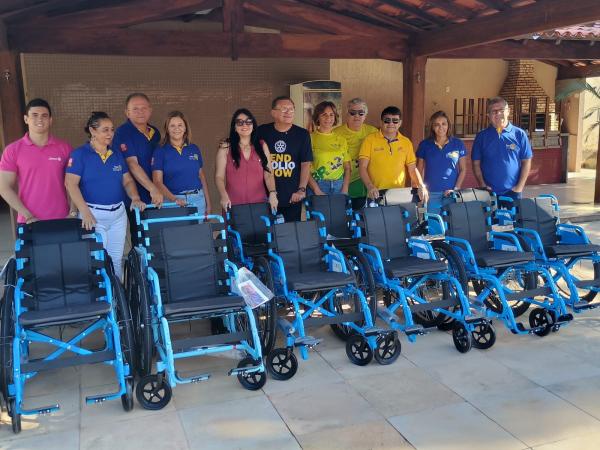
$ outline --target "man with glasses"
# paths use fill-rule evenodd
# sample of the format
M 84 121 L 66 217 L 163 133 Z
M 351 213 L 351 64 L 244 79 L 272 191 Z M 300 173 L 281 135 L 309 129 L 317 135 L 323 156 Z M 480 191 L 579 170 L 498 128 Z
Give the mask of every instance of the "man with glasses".
M 532 149 L 526 132 L 510 123 L 509 118 L 510 111 L 506 100 L 500 97 L 489 99 L 487 108 L 490 123 L 489 127 L 479 132 L 476 137 L 473 146 L 471 156 L 474 174 L 481 187 L 492 191 L 499 195 L 510 197 L 514 199 L 521 198 L 524 187 L 531 168 Z
M 367 194 L 369 198 L 376 200 L 383 194 L 380 190 L 405 187 L 407 171 L 413 184 L 417 186 L 420 200 L 427 202 L 428 193 L 421 176 L 416 167 L 416 158 L 411 141 L 399 132 L 402 121 L 400 108 L 393 106 L 388 106 L 381 112 L 381 129 L 377 132 L 366 137 L 362 144 L 359 155 L 359 170 L 361 178 L 367 189 Z
M 274 122 L 259 126 L 257 130 L 258 138 L 266 142 L 271 154 L 271 167 L 275 178 L 275 182 L 278 199 L 278 214 L 282 214 L 286 222 L 301 221 L 302 202 L 306 196 L 306 189 L 310 173 L 312 158 L 312 152 L 310 136 L 306 130 L 293 124 L 295 109 L 293 101 L 288 96 L 280 96 L 273 99 L 271 112 Z
M 368 112 L 368 108 L 366 102 L 360 98 L 352 98 L 347 105 L 347 109 L 346 122 L 333 130 L 334 133 L 345 138 L 348 144 L 348 149 L 351 159 L 351 173 L 348 194 L 352 200 L 352 208 L 358 209 L 364 206 L 367 193 L 365 186 L 360 177 L 358 156 L 363 140 L 369 135 L 378 131 L 376 127 L 370 125 L 365 123 Z

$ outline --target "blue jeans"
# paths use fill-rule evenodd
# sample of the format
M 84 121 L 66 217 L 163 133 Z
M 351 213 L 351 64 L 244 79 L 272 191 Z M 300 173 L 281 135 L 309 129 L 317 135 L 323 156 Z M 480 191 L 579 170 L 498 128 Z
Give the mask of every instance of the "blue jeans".
M 186 200 L 188 205 L 196 207 L 200 215 L 204 215 L 206 212 L 206 204 L 204 192 L 201 188 L 197 193 L 181 194 L 175 195 L 179 198 Z
M 332 194 L 336 194 L 341 193 L 342 188 L 343 184 L 343 178 L 338 180 L 326 180 L 316 181 L 319 187 L 323 193 L 327 195 Z

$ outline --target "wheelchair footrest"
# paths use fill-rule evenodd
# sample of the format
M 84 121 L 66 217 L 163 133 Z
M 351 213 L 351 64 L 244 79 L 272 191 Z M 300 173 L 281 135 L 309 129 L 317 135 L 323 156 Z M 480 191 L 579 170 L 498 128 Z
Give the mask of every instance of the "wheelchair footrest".
M 112 400 L 117 398 L 120 397 L 118 393 L 118 392 L 114 393 L 111 393 L 93 396 L 90 396 L 86 397 L 86 404 L 97 404 L 102 403 L 108 400 Z
M 379 327 L 371 326 L 373 327 L 364 328 L 363 333 L 365 337 L 376 336 L 386 335 L 396 332 L 393 330 L 383 329 Z
M 178 371 L 175 371 L 175 378 L 176 378 L 178 382 L 187 383 L 196 383 L 204 381 L 206 381 L 211 377 L 210 373 L 207 373 L 195 375 L 188 377 L 184 377 L 180 376 Z
M 404 330 L 404 331 L 407 336 L 414 335 L 422 335 L 427 334 L 427 330 L 421 325 L 417 324 L 409 326 L 407 326 Z
M 505 295 L 507 300 L 511 301 L 512 300 L 519 300 L 525 298 L 533 298 L 537 296 L 547 296 L 552 294 L 552 289 L 549 287 L 542 287 L 534 289 L 527 290 L 511 293 L 506 293 Z
M 55 404 L 55 405 L 46 406 L 33 409 L 25 410 L 21 410 L 21 414 L 26 415 L 44 415 L 54 413 L 60 410 L 60 406 L 59 404 Z
M 364 320 L 364 314 L 361 312 L 354 313 L 346 313 L 333 316 L 311 317 L 304 319 L 304 327 L 315 326 L 319 326 L 333 324 L 338 324 L 346 322 L 360 322 Z
M 474 314 L 470 314 L 464 317 L 464 321 L 469 324 L 475 324 L 483 322 L 487 320 L 485 316 L 483 314 L 475 313 Z
M 297 338 L 294 342 L 294 347 L 306 346 L 310 348 L 312 348 L 321 343 L 322 340 L 311 336 L 305 336 Z
M 572 314 L 567 313 L 558 317 L 556 323 L 554 324 L 558 324 L 558 325 L 567 323 L 573 320 L 573 318 L 574 318 Z
M 429 302 L 412 304 L 409 307 L 412 313 L 417 313 L 427 311 L 429 311 L 440 308 L 446 308 L 460 304 L 459 299 L 457 298 L 453 298 L 449 299 L 444 299 L 439 301 L 428 303 Z
M 257 372 L 261 370 L 261 364 L 254 366 L 249 366 L 238 368 L 234 368 L 230 370 L 229 369 L 228 375 L 230 376 L 245 375 L 251 373 Z
M 46 370 L 58 369 L 68 367 L 86 364 L 91 364 L 115 360 L 116 356 L 114 350 L 104 350 L 85 355 L 80 355 L 64 358 L 59 358 L 51 360 L 39 359 L 30 361 L 30 362 L 21 364 L 21 373 L 25 373 L 36 372 Z
M 593 309 L 599 306 L 600 306 L 600 303 L 592 303 L 584 301 L 581 301 L 577 302 L 572 305 L 573 309 L 577 311 L 584 310 Z
M 600 279 L 594 279 L 592 280 L 578 280 L 574 281 L 575 286 L 578 287 L 600 287 Z

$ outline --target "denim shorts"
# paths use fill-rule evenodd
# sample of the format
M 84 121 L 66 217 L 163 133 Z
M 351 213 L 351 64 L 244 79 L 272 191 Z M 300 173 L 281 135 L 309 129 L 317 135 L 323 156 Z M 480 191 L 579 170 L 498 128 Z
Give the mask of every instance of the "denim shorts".
M 189 206 L 194 206 L 197 208 L 200 215 L 204 215 L 206 212 L 206 205 L 204 192 L 201 188 L 197 193 L 183 194 L 178 194 L 177 197 L 186 200 Z
M 337 180 L 326 180 L 316 181 L 319 187 L 323 193 L 327 195 L 332 194 L 337 194 L 341 192 L 343 185 L 343 179 Z

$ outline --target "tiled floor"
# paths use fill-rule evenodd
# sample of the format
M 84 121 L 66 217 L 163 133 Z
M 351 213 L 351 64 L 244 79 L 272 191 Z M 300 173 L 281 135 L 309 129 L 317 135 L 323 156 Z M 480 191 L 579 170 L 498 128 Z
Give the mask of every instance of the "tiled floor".
M 325 339 L 307 361 L 301 361 L 297 375 L 287 383 L 270 379 L 262 390 L 254 392 L 244 390 L 237 381 L 225 374 L 237 362 L 229 358 L 209 358 L 196 362 L 184 361 L 185 369 L 213 372 L 208 382 L 177 387 L 171 402 L 164 410 L 157 412 L 145 411 L 137 403 L 133 412 L 125 413 L 119 401 L 93 406 L 84 405 L 84 396 L 110 390 L 111 371 L 102 366 L 74 368 L 42 374 L 27 387 L 28 406 L 61 403 L 61 411 L 55 415 L 23 418 L 23 433 L 14 436 L 5 412 L 0 417 L 0 449 L 154 449 L 372 449 L 542 449 L 547 450 L 600 448 L 600 308 L 576 316 L 572 324 L 544 338 L 512 335 L 497 323 L 498 342 L 492 349 L 461 354 L 455 350 L 449 333 L 437 332 L 418 338 L 415 344 L 402 339 L 402 355 L 393 365 L 381 366 L 374 362 L 365 367 L 353 366 L 345 355 L 344 345 L 325 327 L 311 333 Z M 2 253 L 3 259 L 10 254 L 7 220 L 1 217 Z M 600 242 L 600 221 L 583 225 L 594 242 Z

